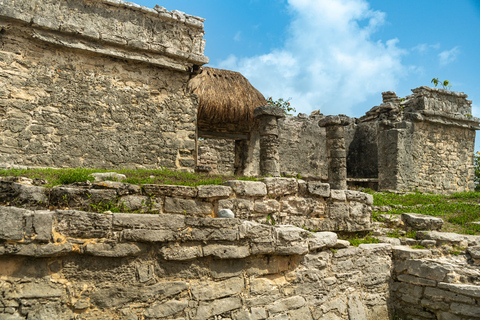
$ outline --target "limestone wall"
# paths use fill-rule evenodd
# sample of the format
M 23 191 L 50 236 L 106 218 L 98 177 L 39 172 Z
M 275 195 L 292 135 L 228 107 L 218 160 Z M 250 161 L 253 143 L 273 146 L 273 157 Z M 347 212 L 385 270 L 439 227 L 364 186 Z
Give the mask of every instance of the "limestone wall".
M 355 191 L 331 190 L 327 183 L 309 182 L 292 178 L 266 178 L 262 181 L 246 181 L 234 180 L 226 182 L 224 186 L 200 186 L 196 187 L 178 186 L 146 185 L 139 186 L 115 182 L 102 182 L 83 186 L 62 186 L 51 188 L 32 186 L 10 181 L 0 181 L 0 204 L 20 206 L 40 210 L 55 208 L 67 208 L 91 211 L 96 208 L 100 210 L 112 207 L 129 212 L 141 212 L 175 214 L 203 217 L 215 217 L 221 209 L 231 209 L 237 218 L 263 223 L 278 224 L 291 224 L 314 231 L 337 231 L 354 232 L 371 230 L 371 208 L 373 196 Z
M 404 319 L 480 319 L 480 293 L 479 268 L 468 263 L 468 257 L 463 255 L 457 256 L 453 255 L 440 258 L 432 256 L 432 250 L 413 250 L 400 248 L 394 251 L 394 260 L 392 292 L 392 299 L 396 315 Z
M 235 140 L 221 139 L 203 139 L 198 141 L 198 150 L 197 165 L 208 166 L 212 168 L 212 174 L 233 175 L 235 174 Z
M 160 166 L 193 171 L 194 162 L 197 97 L 185 93 L 186 84 L 195 65 L 200 65 L 209 61 L 203 55 L 203 20 L 177 12 L 167 12 L 161 8 L 154 10 L 121 1 L 18 1 L 6 0 L 0 7 L 0 103 L 1 151 L 0 162 L 3 166 L 22 165 L 27 166 L 119 168 L 156 168 Z
M 218 219 L 172 215 L 115 214 L 109 215 L 63 210 L 53 212 L 33 211 L 11 207 L 0 207 L 0 218 L 4 222 L 0 227 L 0 317 L 4 319 L 39 319 L 43 317 L 61 319 L 290 319 L 386 319 L 388 315 L 388 287 L 391 264 L 391 246 L 387 244 L 362 245 L 358 248 L 345 246 L 337 241 L 336 233 L 327 232 L 311 233 L 303 229 L 291 226 L 272 226 L 236 219 Z
M 326 180 L 328 175 L 326 145 L 326 139 L 325 128 L 318 127 L 318 121 L 322 118 L 321 114 L 308 117 L 304 115 L 302 116 L 292 117 L 288 116 L 278 120 L 280 172 L 287 174 L 299 174 L 304 177 L 308 175 L 320 177 Z

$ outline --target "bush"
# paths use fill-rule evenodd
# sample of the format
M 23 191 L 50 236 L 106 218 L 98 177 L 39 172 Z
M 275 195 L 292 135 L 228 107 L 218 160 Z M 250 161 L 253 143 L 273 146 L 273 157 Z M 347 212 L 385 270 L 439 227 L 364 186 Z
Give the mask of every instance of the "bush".
M 266 104 L 278 107 L 282 109 L 286 115 L 290 115 L 289 112 L 296 112 L 296 110 L 293 106 L 292 108 L 289 101 L 292 99 L 290 98 L 286 100 L 285 101 L 282 97 L 277 100 L 276 101 L 271 98 L 273 97 L 269 97 Z

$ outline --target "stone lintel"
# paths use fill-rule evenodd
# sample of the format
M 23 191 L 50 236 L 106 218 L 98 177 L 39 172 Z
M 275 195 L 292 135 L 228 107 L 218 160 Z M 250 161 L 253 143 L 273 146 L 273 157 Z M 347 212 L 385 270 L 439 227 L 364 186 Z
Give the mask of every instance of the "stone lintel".
M 277 118 L 282 118 L 286 117 L 284 112 L 281 108 L 269 105 L 263 105 L 265 106 L 257 107 L 254 111 L 254 116 L 255 118 L 263 116 L 273 116 Z
M 345 126 L 349 125 L 353 123 L 353 119 L 345 115 L 330 115 L 321 119 L 318 124 L 320 127 L 339 126 Z

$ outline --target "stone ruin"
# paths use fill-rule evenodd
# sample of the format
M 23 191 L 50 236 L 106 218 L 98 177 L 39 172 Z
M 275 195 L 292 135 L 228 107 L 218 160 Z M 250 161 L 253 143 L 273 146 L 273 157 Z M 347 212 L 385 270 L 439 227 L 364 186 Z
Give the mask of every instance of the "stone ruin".
M 0 319 L 129 319 L 223 320 L 442 319 L 480 319 L 480 237 L 439 232 L 441 223 L 415 214 L 402 216 L 404 226 L 417 231 L 416 239 L 393 239 L 377 234 L 383 243 L 363 244 L 355 248 L 337 235 L 372 232 L 372 195 L 346 189 L 349 183 L 378 184 L 379 189 L 414 189 L 446 193 L 473 190 L 473 143 L 479 120 L 471 116 L 471 104 L 463 93 L 420 87 L 402 101 L 393 92 L 384 93 L 384 102 L 359 119 L 344 116 L 302 115 L 287 118 L 278 109 L 261 105 L 252 113 L 255 117 L 249 133 L 205 132 L 208 136 L 229 138 L 220 143 L 198 139 L 197 123 L 209 124 L 197 116 L 198 97 L 187 90 L 189 81 L 208 60 L 204 55 L 203 19 L 157 7 L 150 9 L 119 0 L 1 0 L 0 4 L 0 76 L 1 148 L 0 161 L 3 167 L 30 167 L 167 168 L 193 171 L 196 165 L 215 166 L 218 172 L 273 175 L 260 181 L 232 180 L 221 186 L 187 186 L 137 185 L 110 181 L 44 188 L 38 180 L 2 178 L 0 185 Z M 95 213 L 90 209 L 103 203 L 117 204 L 132 213 Z M 236 218 L 217 218 L 223 208 L 233 211 Z M 197 157 L 201 153 L 220 152 L 223 156 Z M 459 248 L 466 251 L 458 256 L 450 252 Z M 406 245 L 422 245 L 428 249 L 413 249 Z

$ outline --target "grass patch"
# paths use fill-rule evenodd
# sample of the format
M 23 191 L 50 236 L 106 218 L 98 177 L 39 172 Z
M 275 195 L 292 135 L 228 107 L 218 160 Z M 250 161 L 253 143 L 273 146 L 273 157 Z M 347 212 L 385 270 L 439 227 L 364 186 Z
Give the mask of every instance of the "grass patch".
M 361 244 L 368 243 L 380 243 L 380 240 L 375 237 L 369 235 L 364 238 L 357 238 L 345 239 L 350 242 L 351 245 L 357 247 Z
M 21 177 L 25 177 L 33 179 L 43 179 L 49 181 L 44 187 L 49 187 L 77 182 L 94 181 L 93 177 L 89 176 L 92 173 L 117 172 L 115 173 L 124 174 L 127 178 L 124 182 L 137 185 L 148 184 L 179 185 L 189 186 L 210 185 L 221 185 L 224 181 L 233 180 L 257 181 L 258 179 L 254 177 L 224 176 L 220 175 L 211 175 L 185 172 L 175 171 L 167 169 L 120 169 L 116 170 L 94 169 L 81 168 L 71 169 L 54 169 L 48 168 L 46 169 L 30 169 L 22 170 L 18 169 L 0 170 L 0 177 L 6 177 L 10 176 Z
M 387 212 L 391 214 L 400 214 L 409 212 L 441 217 L 445 223 L 442 230 L 448 232 L 453 232 L 476 235 L 480 233 L 480 225 L 474 225 L 469 223 L 475 221 L 480 221 L 480 192 L 473 192 L 457 193 L 450 195 L 442 195 L 424 194 L 417 192 L 405 194 L 383 193 L 365 190 L 374 196 L 374 205 L 379 206 L 398 206 Z M 374 220 L 377 215 L 383 212 L 373 212 Z

